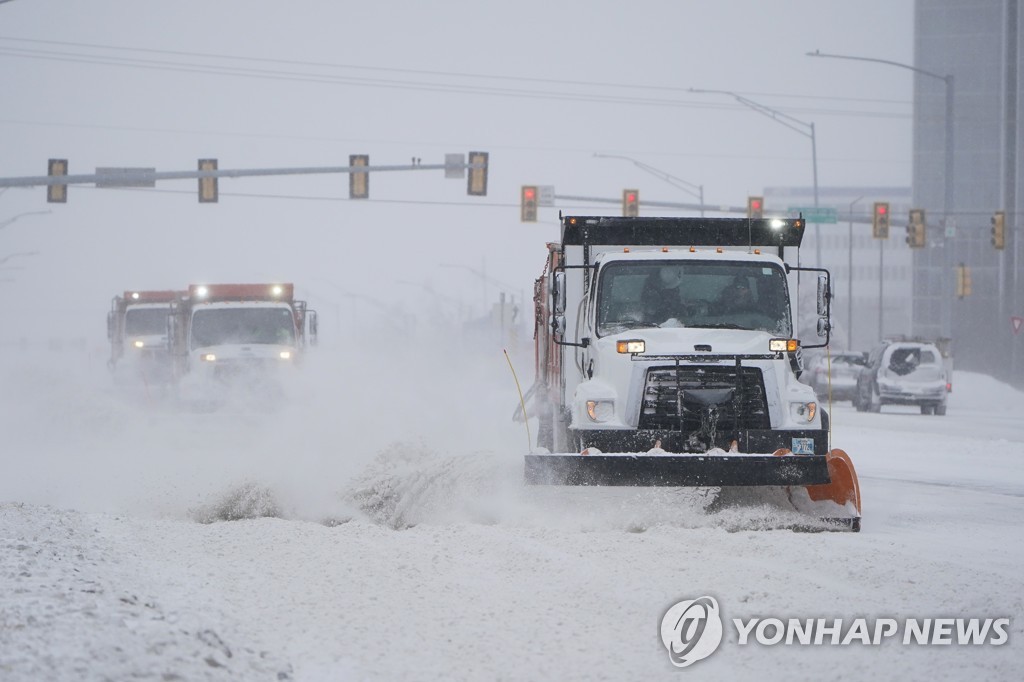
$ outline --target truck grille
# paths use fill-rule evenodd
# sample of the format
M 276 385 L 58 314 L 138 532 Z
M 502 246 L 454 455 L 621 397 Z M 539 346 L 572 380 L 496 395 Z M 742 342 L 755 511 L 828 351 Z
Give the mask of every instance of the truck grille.
M 665 367 L 652 367 L 647 370 L 639 424 L 639 429 L 648 429 L 691 432 L 699 430 L 711 409 L 717 411 L 717 424 L 722 430 L 739 429 L 770 429 L 770 421 L 761 369 L 752 367 L 680 365 Z

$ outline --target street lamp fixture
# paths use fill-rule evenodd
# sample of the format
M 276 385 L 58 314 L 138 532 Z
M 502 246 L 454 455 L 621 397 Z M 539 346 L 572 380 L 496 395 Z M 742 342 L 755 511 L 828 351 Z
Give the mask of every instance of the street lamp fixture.
M 771 108 L 731 91 L 690 88 L 689 92 L 704 94 L 721 94 L 731 96 L 738 102 L 766 116 L 792 130 L 810 139 L 812 152 L 813 188 L 815 209 L 819 208 L 818 174 L 815 123 L 802 121 L 780 111 Z M 815 223 L 815 242 L 817 264 L 820 268 L 822 262 L 820 232 L 819 226 Z
M 666 182 L 698 199 L 700 203 L 700 211 L 701 217 L 704 217 L 704 190 L 703 185 L 697 185 L 676 177 L 656 168 L 627 156 L 619 155 L 595 153 L 594 158 L 610 158 L 626 160 L 642 170 L 661 179 Z
M 27 252 L 18 252 L 10 254 L 0 258 L 0 266 L 13 258 L 18 257 L 25 257 L 38 255 L 40 253 L 37 251 L 31 251 Z

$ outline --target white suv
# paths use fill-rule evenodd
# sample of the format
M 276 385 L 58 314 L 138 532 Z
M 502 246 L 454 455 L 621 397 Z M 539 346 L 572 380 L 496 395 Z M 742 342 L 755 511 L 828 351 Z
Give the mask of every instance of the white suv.
M 946 415 L 949 380 L 941 353 L 934 344 L 914 341 L 887 341 L 873 349 L 869 356 L 867 366 L 859 375 L 853 403 L 858 411 L 878 412 L 885 404 L 906 405 L 919 405 L 922 414 Z

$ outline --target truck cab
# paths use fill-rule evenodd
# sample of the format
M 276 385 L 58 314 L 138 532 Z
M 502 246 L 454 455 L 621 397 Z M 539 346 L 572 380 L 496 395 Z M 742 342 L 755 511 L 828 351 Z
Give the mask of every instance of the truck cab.
M 782 258 L 783 246 L 798 244 L 803 221 L 780 221 L 774 232 L 769 221 L 758 221 L 758 231 L 750 232 L 746 220 L 569 218 L 560 243 L 549 244 L 549 270 L 539 288 L 549 299 L 538 316 L 547 318 L 537 331 L 546 347 L 535 411 L 541 420 L 539 445 L 553 451 L 644 452 L 655 449 L 679 453 L 703 453 L 712 450 L 771 453 L 782 448 L 800 454 L 824 453 L 828 448 L 826 425 L 812 388 L 798 381 L 801 343 L 795 338 L 794 271 Z

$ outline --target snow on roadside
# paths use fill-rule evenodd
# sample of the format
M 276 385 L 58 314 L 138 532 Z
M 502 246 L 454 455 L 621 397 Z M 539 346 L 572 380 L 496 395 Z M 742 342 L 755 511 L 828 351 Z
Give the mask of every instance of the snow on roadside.
M 109 530 L 121 520 L 21 504 L 0 504 L 0 574 L 4 587 L 0 595 L 0 675 L 4 680 L 85 679 L 152 679 L 156 680 L 229 679 L 218 671 L 232 671 L 232 675 L 268 679 L 292 679 L 289 663 L 230 635 L 234 624 L 213 609 L 197 608 L 194 593 L 183 602 L 153 579 L 156 567 L 138 563 L 138 551 Z M 202 595 L 207 604 L 212 595 Z

